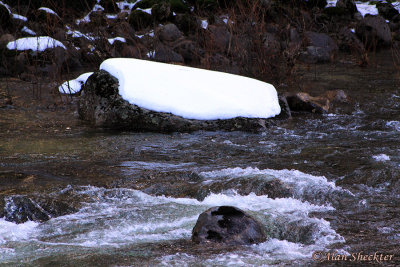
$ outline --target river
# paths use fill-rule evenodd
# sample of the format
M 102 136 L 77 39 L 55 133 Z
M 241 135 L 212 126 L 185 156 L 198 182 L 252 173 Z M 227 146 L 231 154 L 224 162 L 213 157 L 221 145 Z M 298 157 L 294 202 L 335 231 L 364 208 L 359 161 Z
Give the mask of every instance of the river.
M 9 196 L 20 194 L 66 195 L 79 200 L 81 204 L 77 212 L 40 223 L 29 221 L 18 225 L 0 218 L 0 264 L 10 266 L 267 266 L 298 266 L 302 265 L 335 264 L 332 254 L 347 264 L 384 264 L 392 267 L 400 264 L 400 179 L 400 76 L 392 64 L 390 56 L 376 57 L 376 65 L 361 69 L 345 62 L 338 65 L 322 65 L 301 74 L 301 86 L 306 87 L 311 94 L 330 89 L 343 89 L 350 97 L 346 108 L 340 108 L 326 115 L 310 114 L 296 114 L 291 120 L 272 127 L 265 133 L 221 132 L 196 132 L 188 134 L 167 134 L 93 131 L 74 121 L 71 128 L 60 132 L 4 130 L 11 124 L 3 123 L 0 151 L 1 191 L 7 205 L 10 201 Z M 199 214 L 211 206 L 232 205 L 247 211 L 261 222 L 267 230 L 271 238 L 262 244 L 241 247 L 205 246 L 190 243 L 191 232 Z M 378 258 L 363 258 L 378 252 Z M 274 192 L 268 189 L 273 183 L 276 187 Z M 385 258 L 380 256 L 395 255 Z

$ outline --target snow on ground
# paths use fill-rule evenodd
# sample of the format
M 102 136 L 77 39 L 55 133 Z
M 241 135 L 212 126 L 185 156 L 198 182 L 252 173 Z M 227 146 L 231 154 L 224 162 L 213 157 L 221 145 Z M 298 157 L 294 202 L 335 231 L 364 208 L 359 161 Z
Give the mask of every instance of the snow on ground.
M 67 94 L 73 94 L 78 93 L 81 89 L 81 88 L 85 83 L 89 76 L 93 74 L 93 72 L 89 72 L 81 75 L 75 79 L 74 80 L 66 81 L 61 85 L 58 88 L 60 93 Z
M 7 49 L 12 50 L 26 50 L 39 51 L 41 52 L 47 49 L 49 49 L 57 47 L 61 47 L 65 49 L 67 48 L 59 41 L 47 36 L 41 36 L 39 37 L 27 37 L 18 39 L 7 44 Z
M 36 35 L 36 33 L 27 27 L 25 25 L 21 30 L 21 31 L 34 36 Z
M 378 11 L 376 7 L 376 2 L 385 2 L 387 1 L 377 0 L 376 1 L 364 2 L 359 1 L 355 1 L 355 3 L 359 12 L 360 12 L 363 17 L 367 14 L 374 15 L 378 15 Z M 328 0 L 327 2 L 327 6 L 325 7 L 331 7 L 336 6 L 337 0 Z M 398 1 L 396 1 L 392 3 L 393 7 L 396 8 L 400 13 L 400 2 Z
M 57 13 L 51 9 L 46 7 L 41 7 L 37 10 L 41 10 L 46 12 L 50 14 L 57 15 L 55 16 L 59 17 Z
M 272 85 L 253 79 L 241 76 L 219 72 L 149 61 L 134 59 L 113 58 L 106 60 L 101 64 L 100 69 L 107 71 L 119 80 L 119 94 L 130 103 L 148 109 L 160 112 L 169 112 L 185 118 L 203 120 L 226 119 L 237 117 L 262 118 L 270 118 L 280 113 L 280 107 L 278 103 L 277 91 Z
M 384 154 L 380 154 L 378 155 L 374 155 L 372 156 L 374 160 L 375 159 L 376 161 L 380 161 L 382 162 L 391 160 L 390 159 L 390 157 L 388 155 Z
M 112 46 L 114 42 L 117 41 L 124 42 L 125 44 L 126 40 L 126 39 L 122 37 L 117 37 L 113 38 L 109 38 L 108 41 Z

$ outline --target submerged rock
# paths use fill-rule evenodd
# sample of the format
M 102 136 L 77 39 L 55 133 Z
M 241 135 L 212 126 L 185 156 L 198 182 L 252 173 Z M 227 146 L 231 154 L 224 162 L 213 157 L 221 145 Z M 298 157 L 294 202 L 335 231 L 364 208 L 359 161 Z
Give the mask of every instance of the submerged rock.
M 229 245 L 247 245 L 260 243 L 266 241 L 267 237 L 264 228 L 260 223 L 240 209 L 230 206 L 220 206 L 218 207 L 214 207 L 207 210 L 200 215 L 192 232 L 192 241 L 198 243 L 210 243 L 208 242 L 219 243 Z
M 18 223 L 23 223 L 27 221 L 34 221 L 41 222 L 46 221 L 53 217 L 56 217 L 72 213 L 77 211 L 77 208 L 72 205 L 71 203 L 57 199 L 45 198 L 30 197 L 22 195 L 14 195 L 5 197 L 4 202 L 4 208 L 0 215 L 2 217 L 7 221 Z
M 334 103 L 343 103 L 348 102 L 348 98 L 346 94 L 343 90 L 331 90 L 333 91 L 328 91 L 324 94 L 319 96 L 314 97 L 309 94 L 304 92 L 300 92 L 292 94 L 287 94 L 286 99 L 291 111 L 303 111 L 315 113 L 326 113 L 333 109 L 332 108 Z
M 188 119 L 169 113 L 152 111 L 130 103 L 122 98 L 119 92 L 118 80 L 107 72 L 102 69 L 89 77 L 83 88 L 81 97 L 78 103 L 78 110 L 80 118 L 87 121 L 96 127 L 141 131 L 164 132 L 189 132 L 199 130 L 223 130 L 232 131 L 237 130 L 255 132 L 266 129 L 272 122 L 271 120 L 255 118 L 251 118 L 237 117 L 232 119 L 218 120 L 202 120 Z

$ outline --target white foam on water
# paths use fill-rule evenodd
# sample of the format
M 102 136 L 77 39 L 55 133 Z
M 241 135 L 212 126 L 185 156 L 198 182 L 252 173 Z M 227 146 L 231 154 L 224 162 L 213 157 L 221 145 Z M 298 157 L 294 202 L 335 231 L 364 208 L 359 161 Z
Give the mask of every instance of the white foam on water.
M 228 261 L 237 263 L 242 260 L 244 264 L 252 258 L 257 257 L 261 260 L 268 256 L 268 252 L 273 244 L 280 243 L 282 251 L 290 245 L 300 250 L 292 249 L 293 258 L 299 257 L 310 250 L 309 246 L 317 246 L 321 249 L 332 243 L 341 242 L 342 238 L 332 229 L 326 220 L 309 217 L 309 213 L 313 211 L 328 211 L 334 208 L 324 205 L 317 205 L 291 198 L 271 199 L 266 196 L 258 196 L 251 194 L 244 196 L 236 194 L 211 194 L 202 201 L 189 198 L 177 198 L 161 196 L 152 196 L 136 190 L 128 189 L 107 189 L 90 186 L 85 186 L 73 189 L 75 193 L 83 196 L 87 201 L 77 213 L 50 219 L 49 221 L 42 223 L 27 222 L 19 225 L 0 220 L 0 238 L 2 247 L 7 248 L 1 252 L 5 259 L 48 257 L 62 251 L 68 250 L 75 251 L 80 249 L 93 248 L 130 246 L 134 244 L 151 243 L 169 240 L 190 239 L 192 230 L 200 213 L 214 206 L 231 205 L 248 211 L 267 227 L 272 224 L 276 228 L 281 222 L 288 223 L 299 220 L 303 226 L 312 225 L 313 240 L 314 244 L 307 246 L 282 240 L 270 240 L 265 243 L 252 247 L 249 256 L 241 255 L 236 258 L 230 254 L 226 256 Z M 39 252 L 36 247 L 42 248 Z M 275 253 L 272 258 L 276 259 Z
M 305 199 L 309 201 L 313 201 L 315 200 L 319 202 L 323 201 L 325 202 L 336 195 L 344 194 L 352 196 L 353 194 L 349 191 L 335 185 L 335 183 L 328 181 L 326 177 L 322 176 L 316 176 L 304 173 L 297 170 L 286 170 L 288 169 L 279 170 L 267 169 L 261 170 L 252 167 L 242 168 L 236 167 L 238 168 L 228 168 L 215 171 L 205 172 L 201 172 L 200 174 L 209 184 L 211 180 L 216 180 L 239 179 L 237 178 L 246 179 L 264 179 L 269 180 L 276 179 L 280 180 L 294 189 L 294 198 Z

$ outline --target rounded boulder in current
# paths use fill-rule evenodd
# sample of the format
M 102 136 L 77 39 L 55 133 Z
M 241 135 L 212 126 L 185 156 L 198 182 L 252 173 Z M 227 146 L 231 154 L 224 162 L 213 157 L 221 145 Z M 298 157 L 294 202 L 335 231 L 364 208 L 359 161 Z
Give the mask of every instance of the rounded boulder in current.
M 259 222 L 243 211 L 235 207 L 229 206 L 221 206 L 217 207 L 214 207 L 207 210 L 200 215 L 192 232 L 192 241 L 198 243 L 206 243 L 211 242 L 229 245 L 246 245 L 264 242 L 267 238 L 263 227 Z

